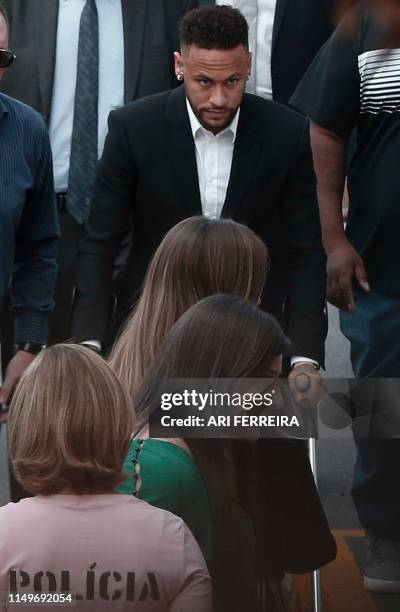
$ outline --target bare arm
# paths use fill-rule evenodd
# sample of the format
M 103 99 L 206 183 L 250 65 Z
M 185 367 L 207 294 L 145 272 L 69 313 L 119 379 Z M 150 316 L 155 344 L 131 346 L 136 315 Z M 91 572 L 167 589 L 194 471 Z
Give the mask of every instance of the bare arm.
M 327 255 L 336 242 L 346 239 L 343 226 L 342 211 L 342 198 L 345 180 L 345 160 L 346 144 L 345 140 L 336 134 L 311 122 L 310 127 L 310 137 L 313 155 L 314 167 L 317 178 L 317 191 L 321 220 L 323 245 Z
M 338 307 L 347 310 L 351 313 L 355 313 L 355 308 L 352 290 L 352 277 L 356 277 L 362 289 L 369 291 L 368 279 L 362 259 L 349 242 L 344 232 L 342 209 L 342 201 L 345 182 L 345 171 L 346 141 L 338 135 L 311 122 L 310 134 L 314 165 L 317 178 L 317 190 L 322 232 L 323 245 L 328 258 L 327 268 L 328 278 L 328 300 Z

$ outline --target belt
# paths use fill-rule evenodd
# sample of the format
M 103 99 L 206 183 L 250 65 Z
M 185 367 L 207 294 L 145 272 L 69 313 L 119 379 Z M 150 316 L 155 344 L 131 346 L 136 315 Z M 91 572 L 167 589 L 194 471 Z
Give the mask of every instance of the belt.
M 65 212 L 66 210 L 67 193 L 66 192 L 56 193 L 56 199 L 57 205 L 59 212 Z

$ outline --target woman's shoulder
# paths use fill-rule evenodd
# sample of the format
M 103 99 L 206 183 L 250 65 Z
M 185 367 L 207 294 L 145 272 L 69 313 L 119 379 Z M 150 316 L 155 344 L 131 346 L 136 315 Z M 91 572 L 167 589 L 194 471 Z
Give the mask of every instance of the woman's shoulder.
M 184 440 L 177 438 L 166 439 L 162 438 L 154 438 L 136 439 L 136 438 L 132 440 L 132 444 L 150 450 L 156 456 L 165 456 L 163 455 L 173 456 L 193 464 L 193 460 L 189 448 Z
M 131 443 L 129 454 L 131 461 L 138 461 L 141 465 L 146 464 L 147 467 L 153 465 L 162 470 L 170 470 L 171 461 L 188 471 L 197 472 L 197 466 L 186 445 L 179 443 L 175 439 L 147 438 L 145 439 L 133 439 Z
M 136 525 L 139 531 L 150 523 L 153 531 L 175 534 L 183 529 L 183 521 L 171 512 L 149 504 L 132 496 L 116 494 L 103 495 L 59 495 L 44 497 L 39 496 L 22 500 L 17 503 L 10 503 L 0 508 L 0 542 L 10 535 L 17 532 L 22 533 L 27 530 L 32 531 L 32 524 L 36 525 L 37 532 L 42 531 L 53 532 L 55 527 L 58 529 L 61 516 L 66 528 L 73 526 L 80 530 L 81 524 L 87 525 L 87 516 L 92 513 L 97 525 L 107 525 L 110 517 L 114 517 L 121 528 Z M 93 522 L 92 526 L 95 531 L 95 526 Z
M 117 489 L 121 493 L 137 494 L 141 498 L 156 504 L 165 496 L 174 498 L 179 494 L 194 494 L 195 492 L 202 493 L 204 485 L 196 463 L 185 448 L 168 440 L 151 438 L 133 439 L 124 463 L 124 471 L 128 477 Z
M 5 539 L 12 539 L 14 533 L 23 533 L 25 526 L 28 531 L 32 529 L 33 522 L 43 525 L 40 501 L 35 497 L 31 497 L 23 499 L 16 503 L 12 502 L 0 507 L 0 542 L 4 543 Z M 39 521 L 37 520 L 39 516 Z
M 191 486 L 202 489 L 203 487 L 203 482 L 197 465 L 193 458 L 183 446 L 177 444 L 172 440 L 168 440 L 149 438 L 149 439 L 138 441 L 133 441 L 133 446 L 131 456 L 133 464 L 137 463 L 136 473 L 145 473 L 149 479 L 154 477 L 158 482 L 162 480 L 174 489 L 177 485 Z
M 0 524 L 5 520 L 10 520 L 14 517 L 19 516 L 29 515 L 31 512 L 35 512 L 40 506 L 40 501 L 38 501 L 38 497 L 27 497 L 29 498 L 24 498 L 17 502 L 10 502 L 0 507 L 0 518 L 1 516 Z
M 132 440 L 130 451 L 124 465 L 124 470 L 128 476 L 127 480 L 117 488 L 120 493 L 130 493 L 147 502 L 181 517 L 191 530 L 200 544 L 206 558 L 210 557 L 211 544 L 210 513 L 208 497 L 204 482 L 197 465 L 194 460 L 185 449 L 167 440 L 150 438 L 142 440 L 136 439 Z

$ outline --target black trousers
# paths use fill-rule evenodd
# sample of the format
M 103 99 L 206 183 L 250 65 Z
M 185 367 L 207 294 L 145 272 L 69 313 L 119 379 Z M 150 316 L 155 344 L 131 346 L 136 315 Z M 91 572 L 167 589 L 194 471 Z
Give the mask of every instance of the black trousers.
M 70 329 L 74 289 L 77 267 L 77 255 L 81 241 L 86 233 L 83 225 L 78 224 L 74 218 L 65 210 L 60 210 L 59 215 L 61 234 L 59 245 L 58 265 L 59 267 L 55 291 L 55 307 L 50 317 L 49 324 L 49 344 L 56 344 L 70 339 Z

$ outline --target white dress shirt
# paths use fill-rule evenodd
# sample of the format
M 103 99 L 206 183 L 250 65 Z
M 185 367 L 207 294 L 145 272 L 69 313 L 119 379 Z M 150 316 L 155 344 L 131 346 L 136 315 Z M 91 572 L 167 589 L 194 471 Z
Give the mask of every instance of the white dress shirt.
M 276 5 L 277 0 L 217 0 L 217 4 L 228 4 L 240 10 L 248 22 L 249 28 L 249 48 L 253 55 L 252 73 L 247 85 L 247 91 L 261 96 L 268 99 L 272 98 L 271 56 L 272 50 L 272 41 L 274 21 Z
M 194 113 L 188 100 L 186 100 L 192 133 L 195 145 L 197 169 L 203 216 L 216 219 L 220 218 L 225 199 L 230 176 L 234 146 L 239 118 L 240 108 L 230 125 L 216 136 L 202 126 Z
M 59 0 L 54 80 L 49 129 L 53 155 L 56 192 L 67 192 L 73 121 L 75 92 L 76 87 L 80 17 L 86 0 Z M 98 110 L 98 157 L 101 156 L 107 131 L 107 120 L 110 111 L 124 105 L 124 45 L 123 22 L 121 0 L 96 0 L 99 25 L 99 87 Z

